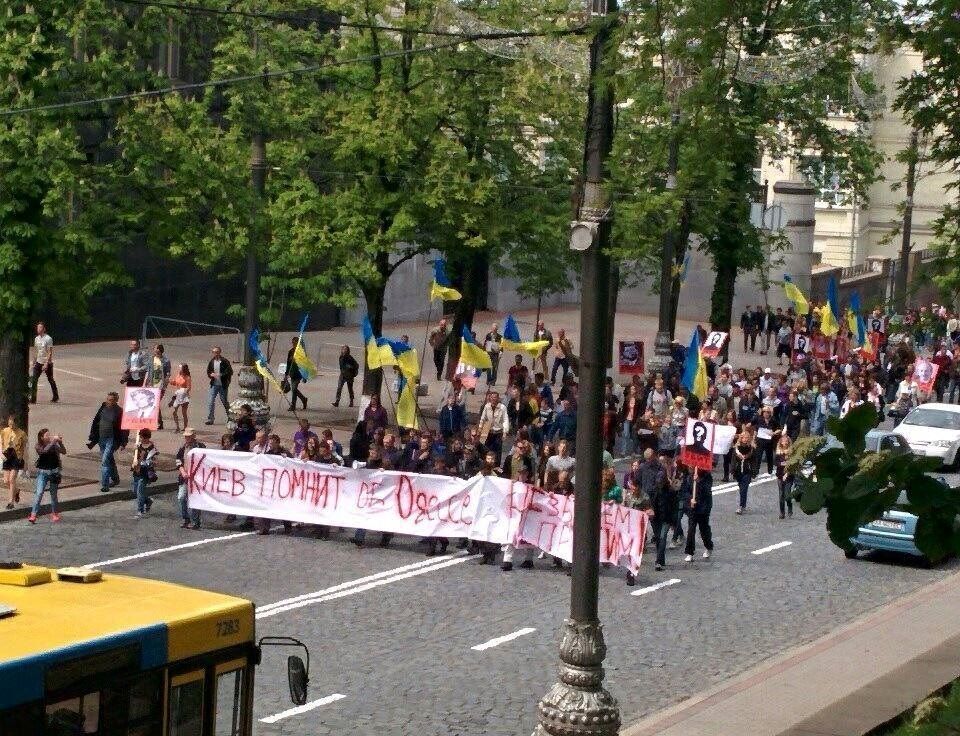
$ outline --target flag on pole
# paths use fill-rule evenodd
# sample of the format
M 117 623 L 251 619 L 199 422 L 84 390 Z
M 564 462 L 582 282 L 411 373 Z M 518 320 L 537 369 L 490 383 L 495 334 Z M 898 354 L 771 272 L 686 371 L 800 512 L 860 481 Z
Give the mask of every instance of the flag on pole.
M 381 337 L 377 339 L 377 345 L 381 348 L 385 345 L 390 348 L 396 364 L 405 378 L 415 381 L 419 379 L 420 375 L 420 369 L 417 352 L 406 342 L 399 340 L 395 340 L 385 337 Z
M 518 327 L 511 313 L 506 318 L 502 332 L 501 349 L 505 351 L 513 350 L 527 353 L 536 358 L 549 346 L 549 342 L 544 340 L 538 341 L 525 342 L 521 340 Z
M 317 367 L 309 357 L 305 351 L 303 336 L 308 319 L 309 314 L 305 314 L 301 322 L 299 334 L 294 351 L 294 361 L 301 375 L 305 381 L 312 379 L 317 375 Z
M 672 275 L 675 277 L 679 277 L 679 281 L 682 285 L 686 281 L 689 271 L 692 250 L 688 248 L 681 264 L 674 264 L 672 271 Z
M 446 274 L 446 261 L 442 258 L 437 258 L 434 262 L 434 277 L 430 287 L 430 301 L 437 299 L 451 301 L 459 300 L 463 297 L 460 292 L 453 288 Z
M 862 311 L 858 292 L 852 292 L 848 307 L 848 325 L 859 347 L 863 347 L 866 341 L 866 324 L 861 313 Z
M 708 380 L 706 368 L 706 364 L 700 351 L 699 329 L 695 328 L 685 357 L 682 385 L 701 400 L 706 398 L 708 387 Z
M 371 370 L 387 366 L 391 366 L 396 364 L 393 352 L 389 344 L 381 343 L 374 335 L 369 317 L 365 315 L 361 324 L 361 334 L 365 349 L 367 366 Z
M 839 322 L 841 318 L 841 313 L 839 307 L 839 303 L 837 286 L 835 278 L 831 276 L 828 287 L 827 303 L 820 309 L 821 321 L 820 329 L 823 334 L 829 337 L 836 335 L 839 331 Z
M 462 331 L 460 361 L 475 368 L 492 370 L 492 363 L 490 357 L 481 347 L 477 345 L 467 326 L 463 324 Z
M 282 386 L 273 372 L 259 347 L 260 339 L 259 329 L 255 328 L 249 335 L 248 340 L 255 370 L 268 382 L 272 385 L 282 394 L 284 393 Z
M 784 274 L 784 281 L 783 285 L 786 297 L 794 303 L 796 313 L 800 316 L 808 314 L 809 310 L 809 302 L 798 287 L 792 281 L 790 274 Z
M 413 381 L 406 381 L 400 393 L 396 408 L 396 417 L 398 425 L 405 428 L 419 429 L 417 417 L 417 403 L 413 388 Z

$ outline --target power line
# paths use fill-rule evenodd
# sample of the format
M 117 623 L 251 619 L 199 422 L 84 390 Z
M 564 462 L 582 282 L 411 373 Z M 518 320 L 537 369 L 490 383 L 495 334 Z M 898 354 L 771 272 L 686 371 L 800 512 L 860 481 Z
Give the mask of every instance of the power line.
M 298 18 L 300 14 L 312 14 L 317 9 L 295 9 L 279 13 L 268 13 L 230 9 L 211 8 L 175 2 L 163 2 L 159 0 L 115 0 L 120 3 L 144 7 L 154 7 L 195 13 L 269 20 L 287 23 L 300 20 L 334 29 L 342 27 L 357 29 L 382 30 L 403 33 L 462 38 L 474 40 L 476 35 L 468 32 L 433 29 L 400 27 L 386 25 L 363 23 L 341 20 L 327 20 L 313 16 Z M 521 38 L 561 34 L 565 35 L 577 31 L 526 32 L 511 31 L 489 36 L 493 38 Z

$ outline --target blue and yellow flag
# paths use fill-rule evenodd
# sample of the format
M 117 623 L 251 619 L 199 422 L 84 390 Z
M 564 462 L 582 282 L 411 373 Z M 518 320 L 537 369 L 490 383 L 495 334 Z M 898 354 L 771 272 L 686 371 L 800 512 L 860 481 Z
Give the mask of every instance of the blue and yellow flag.
M 685 357 L 684 370 L 681 383 L 694 395 L 701 400 L 705 399 L 708 389 L 708 380 L 706 368 L 706 364 L 700 351 L 700 343 L 699 330 L 695 328 Z
M 416 382 L 420 376 L 420 369 L 418 357 L 416 350 L 407 343 L 401 340 L 395 340 L 385 337 L 381 337 L 376 339 L 379 347 L 386 345 L 390 347 L 397 366 L 405 378 Z
M 839 321 L 841 317 L 836 280 L 831 276 L 828 286 L 827 304 L 820 310 L 821 318 L 821 332 L 826 336 L 831 337 L 835 335 L 839 332 Z
M 475 368 L 492 370 L 492 363 L 488 354 L 479 346 L 475 342 L 469 329 L 464 325 L 462 329 L 460 360 L 465 364 Z
M 501 348 L 504 351 L 508 351 L 513 350 L 527 353 L 536 358 L 549 346 L 549 342 L 544 340 L 538 341 L 525 342 L 521 340 L 518 328 L 512 315 L 508 315 L 505 321 L 502 333 Z
M 809 302 L 798 287 L 793 283 L 790 274 L 784 274 L 784 282 L 783 286 L 787 299 L 794 303 L 796 313 L 800 316 L 808 314 L 809 310 Z
M 442 258 L 437 258 L 434 262 L 434 277 L 430 287 L 430 300 L 441 299 L 439 300 L 454 301 L 462 298 L 461 293 L 453 288 L 446 274 L 446 261 Z
M 305 314 L 302 320 L 296 346 L 294 350 L 294 361 L 304 381 L 310 380 L 316 376 L 318 371 L 316 366 L 307 354 L 304 345 L 303 336 L 309 315 Z
M 417 417 L 417 403 L 413 387 L 413 381 L 406 381 L 400 393 L 396 408 L 396 417 L 398 425 L 405 428 L 419 429 Z
M 256 327 L 250 334 L 248 338 L 248 343 L 251 350 L 251 354 L 253 361 L 253 366 L 258 373 L 268 382 L 272 385 L 282 394 L 284 393 L 281 384 L 271 369 L 268 362 L 259 347 L 260 339 L 260 335 L 259 331 Z
M 365 315 L 361 324 L 361 334 L 365 349 L 367 366 L 371 370 L 397 364 L 393 351 L 388 343 L 383 343 L 375 337 L 372 328 L 369 317 Z
M 852 335 L 858 346 L 863 347 L 866 342 L 866 324 L 861 314 L 861 306 L 858 292 L 853 292 L 850 297 L 847 313 L 848 326 Z

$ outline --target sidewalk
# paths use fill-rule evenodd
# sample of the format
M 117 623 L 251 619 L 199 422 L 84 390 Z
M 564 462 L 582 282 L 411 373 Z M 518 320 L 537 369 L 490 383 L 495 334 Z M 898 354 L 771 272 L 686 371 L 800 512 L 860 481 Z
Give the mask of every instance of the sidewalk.
M 960 619 L 956 615 L 960 602 L 960 572 L 879 609 L 811 643 L 790 650 L 677 705 L 650 716 L 620 731 L 623 736 L 840 736 L 859 736 L 899 715 L 932 692 L 960 676 Z

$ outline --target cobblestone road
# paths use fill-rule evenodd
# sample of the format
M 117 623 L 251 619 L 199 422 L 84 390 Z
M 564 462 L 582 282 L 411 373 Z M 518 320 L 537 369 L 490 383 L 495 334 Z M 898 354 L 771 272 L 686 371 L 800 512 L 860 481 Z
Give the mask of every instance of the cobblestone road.
M 337 694 L 344 698 L 268 725 L 258 720 L 288 709 L 283 652 L 267 651 L 257 675 L 255 734 L 356 734 L 438 736 L 531 734 L 535 721 L 535 702 L 555 679 L 557 631 L 567 609 L 569 578 L 542 560 L 535 571 L 516 569 L 508 574 L 453 555 L 401 580 L 388 575 L 300 607 L 284 608 L 258 621 L 259 635 L 290 634 L 304 640 L 312 650 L 310 701 Z M 669 552 L 667 570 L 657 574 L 646 561 L 635 588 L 627 588 L 617 570 L 604 570 L 601 582 L 601 615 L 608 645 L 607 686 L 621 701 L 625 724 L 693 694 L 780 651 L 824 634 L 842 623 L 958 569 L 955 560 L 930 571 L 897 557 L 849 561 L 828 542 L 821 517 L 777 520 L 775 484 L 768 482 L 753 486 L 748 514 L 735 517 L 735 491 L 717 495 L 712 519 L 717 549 L 713 559 L 684 566 L 680 550 Z M 251 598 L 260 607 L 370 576 L 427 561 L 414 539 L 401 538 L 392 549 L 355 548 L 344 531 L 327 543 L 302 536 L 241 536 L 112 564 L 104 569 L 205 587 Z M 231 533 L 227 527 L 192 532 L 179 530 L 171 496 L 158 500 L 149 519 L 134 520 L 132 503 L 118 503 L 67 514 L 60 525 L 15 523 L 0 525 L 0 557 L 56 565 L 101 562 Z M 480 652 L 470 647 L 529 627 L 536 630 Z M 675 577 L 681 582 L 638 597 L 629 592 Z M 751 552 L 786 540 L 792 543 L 759 556 Z

